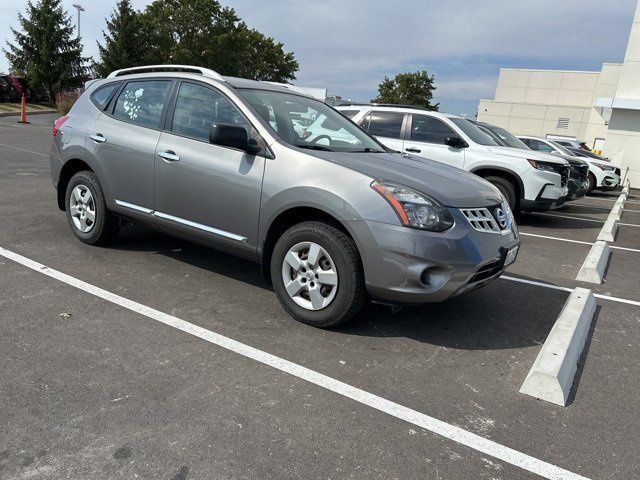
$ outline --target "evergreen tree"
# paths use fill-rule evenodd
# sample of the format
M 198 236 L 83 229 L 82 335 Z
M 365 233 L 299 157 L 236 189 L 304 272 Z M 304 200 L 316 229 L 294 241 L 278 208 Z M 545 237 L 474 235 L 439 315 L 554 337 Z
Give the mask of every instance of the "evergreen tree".
M 61 0 L 38 0 L 35 5 L 29 0 L 27 4 L 25 16 L 19 13 L 18 18 L 22 32 L 11 27 L 15 40 L 14 44 L 7 42 L 8 50 L 3 50 L 10 64 L 12 71 L 25 77 L 32 89 L 39 93 L 48 95 L 51 102 L 56 103 L 56 94 L 67 89 L 81 86 L 86 77 L 85 63 L 89 60 L 82 56 L 80 39 L 73 36 L 74 30 L 67 12 L 62 9 Z
M 130 0 L 120 0 L 107 22 L 107 32 L 103 32 L 104 46 L 98 42 L 100 61 L 94 66 L 98 75 L 103 77 L 115 70 L 145 64 L 145 37 L 139 13 L 132 8 Z

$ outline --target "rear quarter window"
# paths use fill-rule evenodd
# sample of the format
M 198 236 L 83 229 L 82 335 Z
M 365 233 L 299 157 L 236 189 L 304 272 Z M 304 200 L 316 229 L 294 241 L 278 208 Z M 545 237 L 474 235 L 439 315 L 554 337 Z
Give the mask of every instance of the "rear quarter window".
M 106 106 L 108 102 L 117 89 L 121 83 L 113 83 L 100 87 L 90 95 L 91 100 L 98 109 L 103 110 Z

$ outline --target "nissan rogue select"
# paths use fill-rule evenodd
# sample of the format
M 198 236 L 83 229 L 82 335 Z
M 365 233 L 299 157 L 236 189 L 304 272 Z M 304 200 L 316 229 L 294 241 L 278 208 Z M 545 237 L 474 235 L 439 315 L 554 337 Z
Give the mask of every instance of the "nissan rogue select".
M 289 87 L 224 76 L 200 67 L 164 65 L 133 68 L 112 72 L 107 78 L 90 82 L 67 116 L 54 122 L 51 170 L 60 209 L 65 211 L 73 235 L 87 244 L 102 244 L 115 237 L 123 218 L 148 224 L 156 229 L 258 262 L 285 310 L 298 321 L 326 328 L 352 318 L 368 299 L 389 304 L 436 302 L 467 292 L 496 278 L 516 259 L 520 239 L 508 205 L 500 191 L 484 179 L 450 166 L 391 151 L 331 107 Z M 299 128 L 323 115 L 331 129 L 320 138 L 305 137 Z M 347 132 L 336 138 L 331 131 Z

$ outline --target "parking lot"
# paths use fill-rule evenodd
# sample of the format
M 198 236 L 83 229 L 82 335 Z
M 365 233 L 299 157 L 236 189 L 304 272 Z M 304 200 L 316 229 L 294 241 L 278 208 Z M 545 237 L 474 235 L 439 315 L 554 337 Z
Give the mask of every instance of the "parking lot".
M 0 118 L 0 247 L 25 258 L 18 262 L 0 255 L 0 348 L 4 359 L 0 382 L 0 478 L 162 478 L 171 479 L 336 478 L 521 479 L 550 478 L 639 479 L 640 415 L 636 407 L 640 393 L 640 192 L 632 190 L 625 206 L 603 285 L 576 283 L 577 273 L 620 193 L 596 193 L 549 213 L 524 215 L 519 221 L 522 244 L 518 260 L 503 277 L 487 287 L 441 304 L 405 308 L 395 313 L 383 305 L 370 305 L 353 321 L 335 330 L 318 330 L 293 321 L 284 311 L 254 264 L 134 225 L 123 228 L 117 242 L 105 249 L 77 242 L 57 204 L 49 173 L 50 115 L 30 116 L 31 125 L 17 125 L 13 117 Z M 519 389 L 573 287 L 590 288 L 597 296 L 597 309 L 568 405 L 563 408 L 519 393 Z

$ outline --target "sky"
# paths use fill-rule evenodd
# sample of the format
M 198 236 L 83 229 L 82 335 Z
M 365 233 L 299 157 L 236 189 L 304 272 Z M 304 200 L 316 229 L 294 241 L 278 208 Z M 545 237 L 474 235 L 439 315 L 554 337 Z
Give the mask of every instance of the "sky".
M 284 43 L 285 50 L 294 52 L 300 66 L 295 83 L 303 86 L 327 88 L 329 93 L 359 101 L 368 101 L 376 96 L 377 86 L 384 77 L 399 73 L 426 70 L 436 78 L 435 101 L 440 103 L 440 111 L 475 115 L 479 98 L 493 98 L 500 67 L 598 71 L 603 62 L 619 62 L 623 60 L 637 0 L 436 0 L 220 0 L 223 5 L 235 8 L 239 16 L 251 27 Z M 72 3 L 80 3 L 86 10 L 82 13 L 81 26 L 85 55 L 97 55 L 96 40 L 101 40 L 106 18 L 115 6 L 116 0 L 62 0 L 75 22 L 76 13 Z M 24 10 L 25 0 L 0 0 L 0 40 L 3 45 L 12 38 L 9 27 L 17 27 L 17 13 Z M 134 8 L 143 9 L 151 0 L 133 0 Z M 0 53 L 0 72 L 8 69 L 6 58 Z

